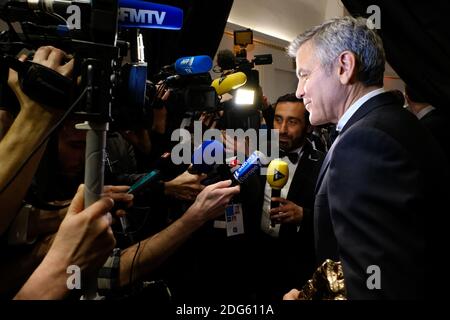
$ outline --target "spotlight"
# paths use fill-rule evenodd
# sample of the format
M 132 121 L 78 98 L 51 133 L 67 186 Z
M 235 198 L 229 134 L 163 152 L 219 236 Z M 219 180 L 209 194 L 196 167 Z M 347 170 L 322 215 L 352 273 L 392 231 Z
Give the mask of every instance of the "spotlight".
M 234 97 L 235 99 L 235 104 L 238 105 L 253 105 L 254 103 L 254 101 L 255 91 L 251 89 L 244 89 L 241 88 L 237 89 Z

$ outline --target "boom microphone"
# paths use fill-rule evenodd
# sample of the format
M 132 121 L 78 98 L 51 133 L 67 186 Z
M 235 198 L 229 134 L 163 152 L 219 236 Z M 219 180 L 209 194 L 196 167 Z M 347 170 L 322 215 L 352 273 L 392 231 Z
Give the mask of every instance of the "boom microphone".
M 216 79 L 212 82 L 211 86 L 215 88 L 216 91 L 219 96 L 229 92 L 242 86 L 247 82 L 247 76 L 242 72 L 238 72 Z
M 271 197 L 280 197 L 281 193 L 281 189 L 285 186 L 288 180 L 289 176 L 289 170 L 288 163 L 279 159 L 275 159 L 270 162 L 267 171 L 267 181 L 272 188 L 272 192 Z M 275 208 L 279 206 L 279 201 L 271 201 L 271 209 Z M 275 224 L 272 220 L 271 227 L 275 227 Z

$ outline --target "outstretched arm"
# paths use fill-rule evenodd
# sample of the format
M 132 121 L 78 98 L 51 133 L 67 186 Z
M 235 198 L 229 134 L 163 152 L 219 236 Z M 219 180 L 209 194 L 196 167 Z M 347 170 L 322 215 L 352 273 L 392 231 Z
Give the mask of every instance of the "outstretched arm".
M 195 202 L 185 213 L 185 214 L 165 229 L 153 236 L 143 241 L 138 253 L 135 252 L 139 249 L 137 244 L 125 250 L 121 256 L 120 271 L 120 286 L 124 286 L 130 283 L 130 272 L 134 275 L 132 281 L 139 279 L 150 272 L 158 266 L 180 246 L 190 235 L 207 221 L 216 217 L 224 213 L 225 208 L 230 199 L 240 191 L 240 186 L 230 187 L 231 180 L 219 182 L 208 186 L 198 195 Z M 136 254 L 136 260 L 133 265 L 133 258 Z
M 3 234 L 19 209 L 22 201 L 30 184 L 45 149 L 45 144 L 41 147 L 20 171 L 9 186 L 6 187 L 7 182 L 16 174 L 33 149 L 38 145 L 49 130 L 57 121 L 61 115 L 60 111 L 52 110 L 41 105 L 32 100 L 24 94 L 19 85 L 17 72 L 10 71 L 8 83 L 18 98 L 21 108 L 20 112 L 5 136 L 0 143 L 0 234 Z M 41 47 L 36 52 L 33 61 L 57 71 L 63 75 L 68 76 L 72 72 L 73 64 L 73 60 L 67 64 L 63 64 L 64 59 L 67 58 L 66 54 L 61 50 L 51 47 Z

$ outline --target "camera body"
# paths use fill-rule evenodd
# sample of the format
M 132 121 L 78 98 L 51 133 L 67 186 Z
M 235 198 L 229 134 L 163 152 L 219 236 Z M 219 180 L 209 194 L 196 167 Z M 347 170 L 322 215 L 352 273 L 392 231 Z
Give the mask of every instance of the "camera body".
M 151 118 L 146 101 L 147 66 L 143 56 L 143 46 L 139 48 L 137 29 L 118 29 L 120 14 L 117 0 L 73 0 L 69 1 L 47 0 L 44 8 L 44 1 L 20 1 L 8 1 L 0 6 L 0 17 L 9 23 L 9 29 L 0 33 L 0 58 L 16 56 L 22 48 L 35 49 L 41 46 L 50 45 L 61 49 L 73 56 L 75 61 L 72 77 L 73 85 L 70 89 L 64 88 L 66 95 L 72 97 L 70 102 L 58 107 L 67 109 L 77 97 L 83 88 L 90 87 L 90 103 L 85 96 L 75 108 L 76 113 L 89 120 L 97 119 L 103 122 L 109 122 L 112 130 L 133 129 L 144 126 Z M 12 66 L 1 62 L 0 103 L 17 113 L 17 101 L 7 85 L 8 69 Z M 54 93 L 42 93 L 42 96 L 30 96 L 35 100 L 45 105 L 51 105 Z M 72 6 L 78 8 L 78 20 L 72 19 L 73 11 L 69 10 Z M 141 59 L 136 59 L 136 51 L 141 51 Z M 26 91 L 33 91 L 33 88 L 22 88 Z M 122 1 L 120 5 L 124 6 L 127 2 Z M 30 3 L 36 7 L 30 8 Z M 42 80 L 47 80 L 43 75 Z M 150 4 L 144 1 L 144 5 Z M 123 62 L 128 59 L 128 63 Z

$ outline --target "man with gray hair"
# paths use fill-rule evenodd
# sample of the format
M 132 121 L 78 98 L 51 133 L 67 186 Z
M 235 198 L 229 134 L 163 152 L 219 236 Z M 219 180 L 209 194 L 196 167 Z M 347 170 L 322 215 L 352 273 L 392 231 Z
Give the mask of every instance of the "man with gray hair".
M 383 91 L 383 79 L 385 56 L 382 41 L 374 30 L 369 29 L 362 18 L 343 17 L 330 20 L 298 36 L 289 46 L 289 54 L 296 59 L 298 82 L 296 96 L 303 99 L 313 125 L 335 123 L 339 134 L 323 163 L 316 188 L 314 225 L 317 262 L 321 264 L 327 259 L 342 262 L 347 299 L 412 299 L 423 298 L 425 294 L 425 222 L 434 214 L 439 214 L 439 206 L 444 209 L 445 193 L 449 192 L 442 184 L 448 180 L 448 170 L 442 161 L 443 155 L 433 140 L 410 113 L 404 110 L 393 93 Z M 285 299 L 299 299 L 299 291 L 295 289 L 285 295 Z

